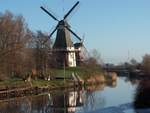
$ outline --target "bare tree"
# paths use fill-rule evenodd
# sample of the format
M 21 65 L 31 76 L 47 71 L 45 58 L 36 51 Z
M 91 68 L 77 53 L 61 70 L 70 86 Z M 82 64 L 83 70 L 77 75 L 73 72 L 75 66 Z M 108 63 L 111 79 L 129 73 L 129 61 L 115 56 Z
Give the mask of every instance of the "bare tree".
M 84 62 L 84 65 L 91 66 L 91 67 L 95 66 L 99 66 L 103 63 L 99 52 L 95 49 L 93 49 L 90 53 L 90 55 L 88 59 Z
M 9 76 L 13 76 L 20 73 L 21 72 L 22 60 L 21 50 L 25 47 L 25 45 L 28 41 L 29 36 L 28 35 L 28 30 L 27 26 L 24 21 L 24 18 L 21 16 L 15 16 L 11 13 L 7 11 L 5 13 L 0 16 L 0 74 L 2 75 Z
M 145 54 L 147 55 L 144 55 L 142 63 L 143 70 L 146 74 L 150 74 L 150 54 Z
M 47 34 L 40 31 L 39 31 L 35 33 L 31 32 L 25 23 L 24 18 L 21 16 L 15 16 L 11 13 L 7 10 L 4 14 L 0 15 L 0 76 L 5 76 L 0 78 L 9 77 L 22 77 L 31 75 L 35 75 L 36 71 L 39 75 L 45 75 L 50 66 L 51 62 L 52 62 L 51 57 L 52 56 L 51 51 L 51 42 L 49 39 Z
M 51 42 L 48 37 L 49 36 L 45 34 L 40 31 L 38 31 L 35 37 L 36 39 L 35 38 L 36 43 L 36 47 L 34 53 L 35 51 L 34 55 L 35 53 L 34 57 L 35 55 L 36 68 L 38 72 L 38 73 L 42 78 L 45 74 L 46 76 L 47 71 L 49 67 L 50 60 L 51 56 L 50 58 L 51 52 Z

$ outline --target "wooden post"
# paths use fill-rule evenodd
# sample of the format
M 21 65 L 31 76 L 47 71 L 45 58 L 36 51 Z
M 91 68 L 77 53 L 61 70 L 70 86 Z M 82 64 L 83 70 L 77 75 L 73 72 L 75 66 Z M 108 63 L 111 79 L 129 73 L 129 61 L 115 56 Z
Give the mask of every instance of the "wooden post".
M 64 85 L 65 83 L 65 59 L 64 61 Z

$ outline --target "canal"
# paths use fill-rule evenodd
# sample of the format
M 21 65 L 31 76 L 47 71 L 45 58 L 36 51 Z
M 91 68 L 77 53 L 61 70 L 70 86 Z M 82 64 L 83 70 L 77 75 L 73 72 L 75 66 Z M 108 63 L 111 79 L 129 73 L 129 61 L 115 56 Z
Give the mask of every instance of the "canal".
M 134 80 L 130 81 L 130 80 L 124 77 L 119 77 L 116 82 L 109 83 L 105 84 L 101 84 L 94 86 L 89 86 L 85 89 L 86 88 L 75 88 L 56 91 L 52 91 L 52 92 L 40 95 L 31 96 L 18 98 L 8 99 L 10 100 L 4 100 L 0 101 L 0 113 L 137 113 L 137 112 L 134 107 L 133 103 L 135 100 L 136 91 L 139 84 L 139 80 Z M 149 113 L 147 112 L 138 112 L 139 113 Z

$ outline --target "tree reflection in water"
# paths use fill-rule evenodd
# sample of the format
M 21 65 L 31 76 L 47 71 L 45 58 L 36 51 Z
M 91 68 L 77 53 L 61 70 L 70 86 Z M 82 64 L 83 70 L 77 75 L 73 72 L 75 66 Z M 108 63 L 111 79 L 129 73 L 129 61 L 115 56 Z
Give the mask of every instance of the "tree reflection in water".
M 25 97 L 12 99 L 0 101 L 0 113 L 73 113 L 81 111 L 91 111 L 104 106 L 105 104 L 105 98 L 100 95 L 100 93 L 106 86 L 106 84 L 101 84 L 97 85 L 89 86 L 85 89 L 80 89 L 76 88 L 68 89 L 57 91 L 53 91 L 47 94 L 34 96 Z M 111 83 L 107 84 L 112 87 L 114 87 L 112 83 L 110 84 Z
M 77 107 L 83 106 L 83 102 L 82 98 L 83 90 L 63 90 L 65 91 L 60 91 L 52 92 L 49 94 L 36 96 L 30 97 L 18 98 L 6 101 L 1 101 L 0 104 L 0 113 L 35 113 L 74 113 Z
M 6 101 L 4 101 L 0 102 L 0 113 L 48 113 L 44 111 L 46 110 L 46 108 L 49 103 L 48 96 L 44 96 L 43 95 L 39 96 L 29 97 L 18 98 Z
M 106 85 L 105 83 L 101 83 L 103 84 L 91 85 L 92 86 L 87 86 L 87 88 L 85 92 L 85 96 L 83 109 L 85 112 L 89 111 L 93 111 L 94 110 L 98 107 L 103 107 L 105 104 L 105 98 L 100 95 L 100 93 L 98 93 L 98 96 L 96 91 L 102 91 Z

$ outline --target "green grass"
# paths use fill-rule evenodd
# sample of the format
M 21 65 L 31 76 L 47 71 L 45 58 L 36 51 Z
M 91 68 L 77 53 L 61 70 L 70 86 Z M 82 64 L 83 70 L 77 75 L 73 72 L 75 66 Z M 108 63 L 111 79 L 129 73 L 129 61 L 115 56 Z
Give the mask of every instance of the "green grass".
M 0 84 L 0 90 L 14 89 L 19 88 L 21 88 L 32 87 L 30 86 L 35 87 L 44 87 L 46 86 L 50 88 L 59 88 L 61 86 L 67 86 L 69 83 L 67 80 L 64 84 L 64 80 L 58 80 L 46 81 L 41 79 L 35 80 L 31 80 L 31 84 L 30 82 L 24 82 L 24 81 L 20 79 L 21 80 L 17 79 L 12 79 L 14 80 L 9 80 L 1 81 Z
M 65 71 L 65 77 L 71 77 L 71 76 L 73 72 L 80 76 L 82 79 L 86 79 L 91 76 L 95 74 L 99 74 L 103 73 L 101 69 L 98 67 L 91 67 L 93 68 L 89 67 L 71 67 L 73 68 L 69 67 L 71 68 L 66 68 Z M 54 76 L 64 76 L 64 69 L 51 69 L 53 77 Z
M 21 88 L 26 87 L 30 86 L 30 84 L 26 82 L 22 81 L 24 80 L 18 79 L 14 78 L 16 79 L 12 79 L 1 81 L 0 82 L 0 90 L 11 89 L 18 88 L 23 87 Z
M 62 80 L 57 80 L 47 81 L 40 79 L 36 80 L 32 80 L 32 85 L 35 87 L 41 87 L 48 86 L 53 88 L 54 87 L 58 87 L 64 85 L 64 81 Z
M 25 82 L 21 79 L 17 78 L 11 78 L 11 79 L 3 81 L 0 81 L 0 90 L 3 89 L 10 89 L 24 87 L 32 86 L 35 87 L 42 87 L 47 86 L 53 88 L 59 87 L 62 86 L 67 86 L 69 83 L 70 82 L 66 80 L 65 84 L 63 78 L 62 80 L 58 80 L 46 81 L 41 79 L 33 80 L 32 79 L 31 83 L 29 82 Z M 95 74 L 99 74 L 103 72 L 102 71 L 99 67 L 91 67 L 93 68 L 87 67 L 75 67 L 73 68 L 66 68 L 65 71 L 65 77 L 71 77 L 71 76 L 73 72 L 80 76 L 83 80 L 85 80 L 91 76 Z M 51 74 L 49 75 L 56 76 L 64 76 L 64 69 L 50 69 L 48 72 Z

